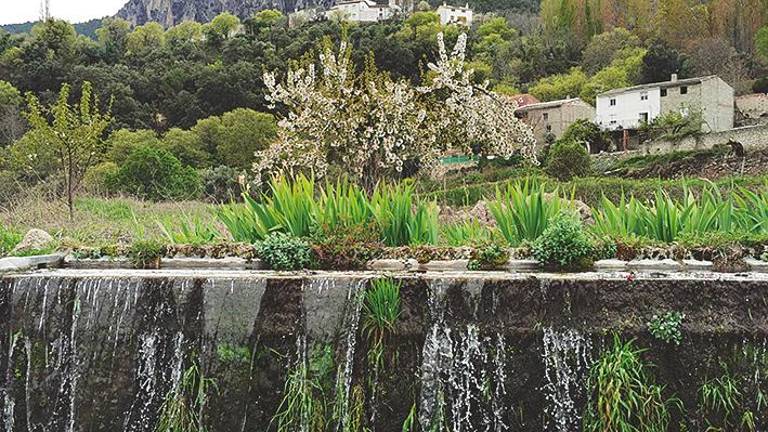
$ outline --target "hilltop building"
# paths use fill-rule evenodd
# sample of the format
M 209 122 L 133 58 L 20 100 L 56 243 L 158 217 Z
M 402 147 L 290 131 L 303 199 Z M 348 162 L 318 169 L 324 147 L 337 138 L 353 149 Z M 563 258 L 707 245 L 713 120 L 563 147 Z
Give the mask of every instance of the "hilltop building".
M 363 23 L 372 23 L 386 20 L 392 17 L 401 10 L 394 0 L 389 0 L 389 4 L 380 4 L 371 0 L 347 0 L 338 2 L 325 13 L 326 18 L 338 17 L 350 22 Z
M 579 120 L 593 120 L 595 116 L 595 111 L 593 107 L 579 98 L 571 98 L 560 100 L 522 105 L 515 112 L 516 116 L 532 128 L 537 142 L 540 146 L 561 136 L 570 125 Z
M 465 7 L 455 6 L 451 6 L 444 3 L 436 9 L 440 19 L 441 25 L 456 24 L 462 25 L 467 27 L 471 27 L 473 20 L 473 12 L 467 3 Z
M 642 124 L 651 122 L 658 116 L 674 111 L 686 114 L 692 110 L 701 110 L 705 124 L 702 129 L 703 132 L 716 132 L 732 129 L 734 125 L 734 89 L 719 77 L 709 76 L 686 79 L 678 79 L 674 73 L 669 81 L 647 84 L 612 90 L 598 95 L 596 103 L 596 123 L 607 131 L 631 130 L 638 129 Z

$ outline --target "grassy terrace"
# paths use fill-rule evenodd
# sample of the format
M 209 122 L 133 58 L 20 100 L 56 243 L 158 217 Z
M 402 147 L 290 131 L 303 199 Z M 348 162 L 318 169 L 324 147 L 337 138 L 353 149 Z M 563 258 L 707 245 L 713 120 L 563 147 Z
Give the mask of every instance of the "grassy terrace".
M 70 221 L 62 203 L 38 195 L 0 214 L 5 228 L 1 233 L 3 253 L 8 253 L 28 228 L 40 228 L 52 234 L 57 241 L 47 249 L 97 248 L 126 251 L 135 243 L 148 242 L 158 245 L 208 245 L 234 242 L 257 245 L 257 255 L 303 255 L 297 251 L 313 249 L 316 256 L 323 256 L 329 266 L 335 266 L 334 257 L 358 254 L 359 261 L 376 256 L 381 248 L 406 246 L 421 248 L 471 246 L 480 269 L 506 261 L 505 247 L 532 248 L 532 255 L 550 260 L 553 254 L 536 255 L 536 247 L 567 253 L 561 264 L 567 267 L 587 256 L 591 259 L 616 257 L 616 245 L 635 248 L 676 245 L 689 248 L 737 246 L 753 248 L 760 258 L 768 241 L 768 183 L 766 177 L 728 177 L 713 182 L 701 179 L 671 180 L 634 180 L 599 177 L 560 182 L 530 170 L 492 169 L 481 172 L 451 176 L 442 183 L 423 181 L 380 186 L 371 194 L 348 182 L 324 183 L 302 178 L 294 182 L 282 178 L 272 183 L 270 191 L 239 204 L 217 205 L 194 201 L 154 203 L 127 198 L 80 197 L 76 202 L 76 217 Z M 440 208 L 470 206 L 483 199 L 494 220 L 486 226 L 465 214 L 463 218 L 444 220 Z M 579 221 L 572 197 L 588 204 L 592 210 L 583 210 Z M 303 264 L 289 263 L 288 267 L 311 267 L 312 253 L 306 252 Z M 570 256 L 572 247 L 581 252 Z M 545 246 L 547 234 L 551 241 Z

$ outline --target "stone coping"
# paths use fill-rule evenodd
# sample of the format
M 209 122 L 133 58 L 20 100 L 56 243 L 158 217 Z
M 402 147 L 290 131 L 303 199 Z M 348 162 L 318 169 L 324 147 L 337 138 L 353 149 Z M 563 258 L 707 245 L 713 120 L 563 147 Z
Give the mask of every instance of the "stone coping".
M 23 257 L 8 257 L 0 259 L 0 273 L 4 272 L 21 271 L 44 267 L 59 267 L 63 265 L 65 258 L 65 254 L 60 253 L 58 254 L 53 254 Z
M 186 279 L 223 280 L 250 279 L 364 279 L 381 277 L 410 278 L 420 278 L 430 280 L 451 279 L 460 280 L 464 279 L 487 280 L 524 280 L 530 278 L 544 280 L 607 280 L 612 281 L 663 280 L 732 281 L 755 282 L 768 283 L 768 273 L 664 272 L 602 272 L 594 271 L 579 273 L 554 273 L 548 272 L 532 273 L 493 271 L 458 271 L 424 272 L 420 273 L 405 271 L 303 271 L 290 272 L 233 270 L 185 269 L 138 270 L 132 269 L 89 270 L 62 268 L 58 269 L 40 269 L 27 272 L 4 275 L 5 279 L 36 278 L 78 278 L 89 279 L 96 278 L 129 279 L 175 278 Z
M 121 269 L 132 270 L 134 265 L 126 258 L 77 259 L 70 255 L 58 254 L 26 257 L 12 257 L 0 259 L 0 272 L 17 272 L 40 268 L 64 268 L 76 270 L 112 270 Z M 713 263 L 709 261 L 689 260 L 677 261 L 669 259 L 660 260 L 646 259 L 627 261 L 615 259 L 595 261 L 593 271 L 598 272 L 706 272 L 712 271 Z M 169 258 L 161 260 L 161 269 L 166 270 L 212 270 L 235 271 L 239 270 L 260 271 L 268 271 L 267 265 L 259 259 L 249 260 L 241 258 L 231 257 L 218 259 L 210 258 Z M 368 262 L 367 271 L 410 272 L 467 272 L 468 260 L 436 260 L 421 264 L 416 259 L 381 259 Z M 542 273 L 539 263 L 532 259 L 513 259 L 504 267 L 496 272 Z M 745 260 L 752 272 L 768 273 L 768 262 L 750 258 Z

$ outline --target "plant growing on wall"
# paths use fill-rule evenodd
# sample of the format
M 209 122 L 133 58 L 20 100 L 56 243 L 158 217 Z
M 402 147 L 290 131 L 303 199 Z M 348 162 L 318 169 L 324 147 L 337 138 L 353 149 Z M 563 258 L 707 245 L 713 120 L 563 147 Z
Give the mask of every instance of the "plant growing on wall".
M 651 320 L 647 325 L 651 334 L 656 338 L 667 343 L 673 343 L 676 345 L 680 345 L 682 338 L 681 324 L 683 319 L 685 319 L 685 314 L 677 311 L 672 311 L 662 315 L 654 315 Z
M 170 390 L 160 410 L 159 419 L 154 432 L 206 432 L 203 415 L 208 398 L 211 389 L 215 389 L 215 382 L 211 379 L 204 376 L 196 365 L 192 365 L 184 373 L 178 387 Z
M 378 382 L 381 371 L 385 366 L 385 340 L 391 335 L 400 316 L 401 311 L 400 298 L 400 283 L 389 279 L 376 279 L 371 282 L 370 288 L 366 291 L 363 308 L 364 317 L 363 329 L 369 342 L 369 346 L 367 359 L 370 370 L 368 382 L 372 400 L 376 399 Z
M 664 432 L 668 430 L 672 408 L 682 409 L 682 403 L 676 398 L 664 399 L 664 387 L 654 384 L 648 371 L 648 366 L 640 357 L 642 350 L 636 349 L 632 341 L 626 342 L 621 341 L 618 335 L 614 335 L 613 343 L 592 368 L 587 383 L 590 394 L 583 425 L 585 432 L 608 432 L 631 431 Z

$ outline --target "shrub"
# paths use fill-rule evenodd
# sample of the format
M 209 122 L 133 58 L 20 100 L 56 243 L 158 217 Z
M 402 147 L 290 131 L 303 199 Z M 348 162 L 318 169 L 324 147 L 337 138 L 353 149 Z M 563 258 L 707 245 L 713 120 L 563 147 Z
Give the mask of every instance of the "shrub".
M 151 240 L 139 240 L 132 244 L 128 252 L 128 257 L 136 269 L 155 269 L 159 268 L 161 259 L 165 252 L 165 247 L 157 241 Z
M 144 199 L 156 200 L 171 199 L 190 199 L 198 196 L 201 188 L 200 179 L 196 171 L 190 167 L 185 167 L 171 154 L 165 150 L 148 147 L 141 147 L 130 154 L 117 175 L 117 184 L 120 190 L 137 196 Z
M 381 231 L 381 237 L 387 246 L 394 246 L 436 244 L 439 236 L 438 209 L 435 203 L 417 202 L 413 185 L 407 182 L 392 185 L 382 184 L 377 186 L 370 201 L 374 217 Z
M 682 321 L 685 317 L 685 314 L 676 311 L 672 311 L 661 316 L 655 315 L 653 316 L 651 321 L 647 324 L 650 332 L 655 338 L 668 343 L 673 343 L 679 346 L 682 339 L 681 325 Z
M 305 269 L 310 268 L 313 262 L 311 248 L 308 242 L 300 238 L 294 237 L 280 232 L 276 232 L 268 235 L 264 240 L 255 244 L 258 256 L 272 269 L 282 271 L 288 271 Z
M 752 87 L 753 92 L 758 93 L 768 93 L 768 77 L 758 78 L 753 84 Z
M 548 153 L 545 170 L 547 174 L 561 181 L 568 181 L 575 177 L 583 177 L 589 175 L 591 171 L 591 159 L 584 145 L 575 141 L 560 140 L 552 146 Z
M 367 225 L 356 225 L 345 227 L 339 227 L 334 229 L 324 228 L 314 235 L 313 248 L 317 266 L 322 269 L 347 270 L 363 270 L 369 261 L 380 256 L 383 245 L 379 240 L 377 227 L 371 223 Z
M 510 254 L 508 249 L 495 243 L 491 243 L 474 249 L 473 248 L 468 266 L 468 269 L 473 271 L 480 270 L 498 270 L 503 268 L 508 262 L 510 258 Z
M 591 121 L 584 119 L 580 119 L 570 125 L 562 135 L 559 140 L 565 142 L 587 143 L 592 151 L 592 153 L 596 153 L 609 150 L 611 143 L 610 137 L 607 132 L 603 131 L 599 126 Z
M 482 245 L 488 243 L 494 235 L 495 231 L 476 220 L 468 220 L 447 225 L 441 226 L 442 242 L 450 246 L 456 247 L 474 245 Z
M 588 268 L 592 265 L 593 253 L 593 246 L 578 217 L 568 211 L 562 211 L 551 221 L 549 226 L 539 238 L 533 243 L 532 252 L 533 256 L 545 267 L 567 270 L 580 270 Z
M 223 203 L 231 201 L 240 196 L 242 187 L 238 181 L 239 172 L 233 168 L 225 166 L 220 166 L 204 170 L 202 174 L 203 194 L 208 200 L 219 203 Z
M 112 162 L 103 162 L 90 168 L 86 172 L 83 181 L 83 185 L 88 192 L 98 195 L 114 193 L 117 189 L 117 178 L 119 170 L 118 165 Z

